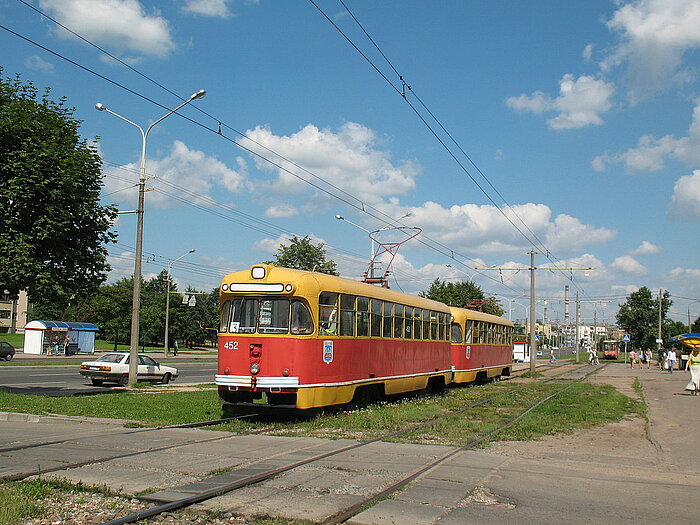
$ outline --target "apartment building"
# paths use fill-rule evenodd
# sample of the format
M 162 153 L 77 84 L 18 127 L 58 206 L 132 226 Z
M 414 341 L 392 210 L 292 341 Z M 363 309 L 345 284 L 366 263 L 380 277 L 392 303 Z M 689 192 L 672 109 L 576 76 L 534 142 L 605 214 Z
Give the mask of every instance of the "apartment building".
M 26 291 L 21 291 L 17 300 L 15 300 L 6 292 L 0 293 L 0 333 L 9 333 L 22 331 L 27 322 L 28 302 Z

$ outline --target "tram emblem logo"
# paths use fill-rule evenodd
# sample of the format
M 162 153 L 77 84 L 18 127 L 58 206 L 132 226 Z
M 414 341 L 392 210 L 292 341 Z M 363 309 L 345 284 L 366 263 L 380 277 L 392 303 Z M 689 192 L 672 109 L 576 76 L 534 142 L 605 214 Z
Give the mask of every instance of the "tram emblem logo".
M 333 361 L 334 355 L 334 343 L 331 339 L 323 342 L 323 359 L 324 363 L 329 364 Z
M 471 350 L 471 346 L 466 346 L 466 359 L 470 359 Z

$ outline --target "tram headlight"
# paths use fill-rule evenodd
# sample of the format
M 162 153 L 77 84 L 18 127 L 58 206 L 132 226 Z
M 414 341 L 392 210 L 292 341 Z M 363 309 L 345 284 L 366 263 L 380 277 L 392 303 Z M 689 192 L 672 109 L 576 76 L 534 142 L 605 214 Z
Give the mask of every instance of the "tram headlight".
M 252 363 L 250 367 L 250 371 L 252 374 L 256 374 L 259 372 L 260 368 L 260 367 L 259 363 Z

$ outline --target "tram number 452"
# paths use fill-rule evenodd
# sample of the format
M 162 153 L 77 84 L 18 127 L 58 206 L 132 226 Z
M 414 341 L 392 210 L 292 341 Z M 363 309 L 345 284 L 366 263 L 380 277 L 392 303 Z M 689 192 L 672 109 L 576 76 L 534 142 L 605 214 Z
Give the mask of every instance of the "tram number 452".
M 239 346 L 239 342 L 237 341 L 226 341 L 223 346 L 224 349 L 231 350 L 237 350 Z

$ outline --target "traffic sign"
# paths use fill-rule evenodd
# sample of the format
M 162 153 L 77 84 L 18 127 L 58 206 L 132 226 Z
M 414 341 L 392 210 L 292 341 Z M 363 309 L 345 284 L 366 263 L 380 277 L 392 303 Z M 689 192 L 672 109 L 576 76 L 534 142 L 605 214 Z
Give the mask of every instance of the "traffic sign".
M 631 338 L 630 339 L 630 334 L 623 334 L 622 339 L 623 342 L 630 342 Z

